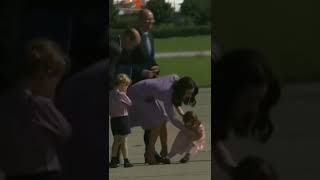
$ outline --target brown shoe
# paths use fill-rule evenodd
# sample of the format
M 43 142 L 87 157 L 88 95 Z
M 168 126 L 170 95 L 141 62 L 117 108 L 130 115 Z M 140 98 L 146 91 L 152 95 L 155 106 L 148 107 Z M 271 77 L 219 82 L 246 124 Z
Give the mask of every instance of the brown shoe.
M 154 157 L 157 162 L 160 163 L 162 160 L 161 156 L 156 152 L 155 151 Z M 145 152 L 144 156 L 145 164 L 147 164 L 147 156 Z
M 145 156 L 145 163 L 151 165 L 158 165 L 159 163 L 156 159 L 153 153 L 150 155 Z
M 171 164 L 171 163 L 170 159 L 165 157 L 166 158 L 162 158 L 161 162 L 164 164 Z
M 161 150 L 160 154 L 162 158 L 166 157 L 168 154 L 168 153 L 167 149 L 162 149 L 164 150 Z

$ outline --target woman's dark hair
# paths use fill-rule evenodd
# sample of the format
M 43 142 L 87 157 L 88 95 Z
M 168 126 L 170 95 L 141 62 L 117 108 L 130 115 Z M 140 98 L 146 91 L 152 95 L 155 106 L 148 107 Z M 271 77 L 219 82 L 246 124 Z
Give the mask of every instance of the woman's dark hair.
M 278 178 L 277 172 L 275 170 L 271 165 L 263 159 L 258 157 L 252 156 L 248 156 L 241 160 L 238 165 L 234 172 L 234 175 L 233 180 L 255 180 L 259 179 L 264 180 L 277 180 Z
M 219 138 L 223 139 L 227 137 L 227 134 L 230 129 L 230 122 L 227 117 L 231 110 L 232 105 L 241 92 L 260 85 L 265 84 L 267 85 L 267 93 L 260 105 L 259 110 L 258 118 L 253 127 L 249 130 L 249 124 L 245 124 L 247 135 L 256 135 L 261 142 L 266 142 L 272 135 L 274 128 L 269 115 L 272 107 L 277 103 L 280 97 L 281 91 L 279 83 L 273 74 L 269 66 L 266 64 L 264 55 L 255 50 L 245 49 L 240 49 L 228 52 L 224 54 L 215 66 L 213 72 L 213 105 L 214 123 L 217 128 L 216 133 L 217 133 L 215 138 Z
M 172 98 L 172 102 L 177 108 L 177 106 L 181 106 L 183 102 L 183 104 L 192 106 L 192 107 L 196 105 L 196 101 L 195 97 L 198 93 L 198 87 L 192 78 L 187 76 L 181 78 L 177 81 L 174 83 L 172 88 L 173 90 Z M 186 90 L 191 89 L 193 89 L 194 87 L 194 91 L 191 98 L 187 100 L 183 100 L 183 96 L 185 95 Z

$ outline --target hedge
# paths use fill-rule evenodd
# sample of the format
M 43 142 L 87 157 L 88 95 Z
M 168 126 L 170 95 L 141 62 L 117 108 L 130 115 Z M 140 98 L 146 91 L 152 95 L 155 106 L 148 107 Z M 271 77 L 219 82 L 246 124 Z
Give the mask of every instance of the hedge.
M 168 25 L 166 26 L 162 25 L 162 26 L 155 27 L 152 29 L 152 33 L 155 38 L 161 38 L 178 37 L 182 37 L 200 35 L 211 35 L 211 25 L 195 26 L 182 26 L 180 27 Z M 112 39 L 116 38 L 117 36 L 118 35 L 122 33 L 123 29 L 110 29 L 109 32 Z
M 137 20 L 137 17 L 136 16 L 128 15 L 124 15 L 120 17 L 118 17 L 116 18 L 116 22 L 110 22 L 110 25 L 114 28 L 119 29 L 126 28 L 127 26 L 131 27 L 129 26 L 134 26 Z

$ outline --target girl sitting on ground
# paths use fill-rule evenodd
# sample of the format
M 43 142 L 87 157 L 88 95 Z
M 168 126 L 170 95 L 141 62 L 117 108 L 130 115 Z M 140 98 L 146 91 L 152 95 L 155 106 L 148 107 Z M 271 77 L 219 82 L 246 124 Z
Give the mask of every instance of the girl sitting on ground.
M 199 121 L 197 115 L 192 111 L 188 111 L 184 114 L 183 118 L 184 126 L 181 126 L 180 131 L 176 137 L 171 149 L 170 153 L 168 154 L 164 160 L 164 163 L 169 164 L 170 164 L 170 159 L 174 157 L 177 154 L 185 154 L 183 158 L 179 161 L 182 163 L 185 163 L 189 161 L 191 155 L 196 155 L 199 151 L 203 150 L 205 142 L 205 132 L 203 124 Z

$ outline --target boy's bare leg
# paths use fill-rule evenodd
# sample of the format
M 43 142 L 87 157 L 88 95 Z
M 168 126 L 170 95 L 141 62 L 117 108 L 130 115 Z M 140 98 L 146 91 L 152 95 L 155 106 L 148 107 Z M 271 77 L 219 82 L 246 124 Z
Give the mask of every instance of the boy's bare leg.
M 117 157 L 118 151 L 121 149 L 119 148 L 121 144 L 120 140 L 120 136 L 116 135 L 114 137 L 114 141 L 112 147 L 111 157 Z
M 127 140 L 127 136 L 121 136 L 121 147 L 120 145 L 121 149 L 120 147 L 123 157 L 123 159 L 128 159 L 128 151 Z

